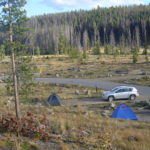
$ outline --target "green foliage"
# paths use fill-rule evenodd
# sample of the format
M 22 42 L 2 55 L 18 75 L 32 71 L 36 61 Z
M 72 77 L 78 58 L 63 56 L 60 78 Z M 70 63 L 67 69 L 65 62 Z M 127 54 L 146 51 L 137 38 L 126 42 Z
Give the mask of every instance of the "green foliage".
M 63 13 L 57 14 L 32 17 L 28 24 L 29 27 L 33 29 L 26 34 L 26 41 L 27 45 L 30 45 L 30 49 L 34 50 L 34 47 L 39 46 L 42 54 L 53 54 L 58 52 L 61 53 L 66 53 L 66 42 L 65 37 L 67 37 L 67 44 L 74 45 L 75 47 L 79 47 L 87 49 L 92 48 L 97 39 L 101 42 L 103 46 L 107 45 L 112 45 L 113 48 L 117 45 L 121 45 L 124 47 L 131 47 L 134 42 L 138 46 L 143 46 L 143 42 L 147 45 L 149 44 L 149 40 L 150 36 L 149 32 L 150 28 L 149 26 L 150 22 L 149 15 L 150 17 L 150 5 L 140 5 L 138 6 L 129 6 L 121 7 L 123 6 L 112 8 L 98 8 L 93 10 L 87 11 L 82 11 L 67 13 L 67 17 Z M 20 25 L 14 27 L 15 32 L 14 37 L 16 37 L 18 29 L 24 26 L 20 26 L 21 23 L 21 21 L 17 21 Z M 1 44 L 3 40 L 3 34 L 0 38 Z M 24 11 L 21 11 L 21 17 L 23 18 Z M 7 0 L 1 0 L 1 2 L 5 2 Z M 4 27 L 0 28 L 0 29 L 4 30 Z M 136 27 L 131 29 L 131 26 Z M 58 40 L 60 41 L 56 40 L 59 34 Z M 15 3 L 18 0 L 14 0 Z M 9 28 L 6 25 L 5 28 Z M 16 23 L 14 18 L 15 25 Z M 127 49 L 123 49 L 124 51 Z M 15 38 L 20 39 L 21 38 Z
M 25 30 L 26 32 L 27 28 L 25 28 L 25 24 L 27 20 L 26 15 L 26 11 L 23 9 L 22 9 L 26 3 L 26 0 L 11 0 L 5 1 L 7 0 L 1 0 L 0 3 L 2 9 L 1 10 L 0 17 L 1 23 L 0 21 L 1 28 L 3 32 L 6 32 L 10 30 L 10 24 L 13 24 L 12 28 L 13 38 L 14 39 L 17 41 L 19 41 L 23 40 L 23 34 Z
M 35 55 L 38 55 L 39 56 L 41 52 L 40 53 L 40 49 L 41 48 L 37 47 L 35 49 Z
M 66 50 L 66 42 L 67 44 L 66 39 L 63 33 L 61 32 L 60 34 L 58 46 L 58 50 L 59 54 L 62 54 L 67 53 Z
M 9 149 L 14 149 L 15 148 L 15 144 L 13 142 L 9 141 L 8 140 L 5 144 L 5 146 Z
M 30 149 L 30 144 L 27 142 L 23 142 L 25 143 L 21 144 L 22 150 L 30 150 L 31 148 Z
M 37 69 L 33 64 L 31 64 L 32 57 L 27 56 L 25 57 L 20 56 L 17 61 L 17 76 L 19 80 L 18 79 L 19 83 L 19 92 L 23 99 L 27 100 L 29 96 L 32 92 L 32 88 L 34 85 L 33 81 L 33 77 L 34 73 L 38 70 Z
M 83 50 L 82 58 L 85 59 L 87 58 L 87 51 L 85 50 Z
M 27 98 L 29 94 L 32 91 L 31 88 L 33 85 L 33 81 L 32 79 L 35 71 L 35 67 L 31 64 L 31 57 L 24 57 L 23 55 L 27 54 L 26 53 L 26 47 L 23 43 L 24 39 L 24 35 L 23 33 L 28 29 L 25 27 L 27 19 L 26 16 L 26 12 L 23 7 L 26 3 L 26 0 L 11 0 L 5 1 L 7 0 L 0 0 L 0 5 L 2 6 L 2 10 L 0 16 L 0 21 L 1 19 L 0 25 L 3 29 L 4 33 L 9 32 L 8 36 L 3 43 L 5 44 L 5 48 L 6 52 L 8 55 L 12 54 L 13 71 L 7 81 L 7 88 L 8 94 L 11 93 L 11 86 L 15 86 L 18 87 L 20 93 L 22 98 Z M 17 82 L 13 81 L 14 83 L 13 85 L 12 82 L 12 76 L 14 76 L 17 75 L 17 79 L 19 84 L 17 86 Z M 15 92 L 17 95 L 16 89 L 15 87 Z
M 111 54 L 112 53 L 112 49 L 111 45 L 105 45 L 104 50 L 105 54 Z
M 71 46 L 69 49 L 69 57 L 72 58 L 80 58 L 81 55 L 78 49 L 74 47 Z
M 146 45 L 144 45 L 144 49 L 142 55 L 147 55 L 148 53 L 148 46 Z
M 144 49 L 142 54 L 145 55 L 145 61 L 148 62 L 149 61 L 148 56 L 148 46 L 146 45 L 144 45 Z
M 133 48 L 131 49 L 132 57 L 132 61 L 134 64 L 137 63 L 138 59 L 138 54 L 139 56 L 138 52 L 139 54 L 139 49 L 137 48 Z
M 117 56 L 120 54 L 118 49 L 114 49 L 113 52 L 114 59 L 116 60 Z
M 93 54 L 96 55 L 100 55 L 101 54 L 100 51 L 100 45 L 98 41 L 97 41 L 94 48 L 93 49 Z
M 21 144 L 21 146 L 22 150 L 39 150 L 37 146 L 29 143 L 30 142 L 25 142 Z
M 2 60 L 4 58 L 5 54 L 5 46 L 4 45 L 0 45 L 0 60 Z
M 31 63 L 32 59 L 32 57 L 28 56 L 19 56 L 16 61 L 17 75 L 19 85 L 18 85 L 20 97 L 21 97 L 23 101 L 29 99 L 29 95 L 32 93 L 32 89 L 34 85 L 33 78 L 35 72 L 37 72 L 37 67 Z M 11 75 L 3 81 L 7 84 L 5 85 L 7 93 L 8 96 L 12 96 L 13 94 L 13 76 Z

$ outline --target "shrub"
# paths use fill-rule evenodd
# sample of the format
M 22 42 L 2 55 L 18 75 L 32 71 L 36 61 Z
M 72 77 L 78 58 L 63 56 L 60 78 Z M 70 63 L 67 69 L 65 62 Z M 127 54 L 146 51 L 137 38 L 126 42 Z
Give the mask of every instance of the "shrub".
M 95 47 L 93 49 L 93 54 L 96 55 L 100 55 L 100 47 L 99 42 L 96 42 Z
M 0 118 L 0 132 L 7 132 L 14 133 L 14 134 L 23 136 L 33 138 L 39 138 L 41 140 L 49 140 L 51 138 L 50 133 L 51 131 L 49 123 L 45 116 L 41 117 L 43 118 L 38 119 L 29 112 L 28 112 L 26 116 L 20 118 L 20 119 L 16 117 L 11 114 L 10 114 L 4 116 L 3 114 Z
M 132 57 L 132 61 L 134 64 L 137 63 L 138 59 L 138 55 L 139 49 L 137 48 L 133 48 L 131 49 Z
M 112 49 L 111 45 L 105 45 L 104 50 L 105 54 L 111 54 L 112 53 Z
M 78 49 L 74 47 L 70 47 L 69 53 L 69 57 L 72 58 L 80 58 L 80 53 Z

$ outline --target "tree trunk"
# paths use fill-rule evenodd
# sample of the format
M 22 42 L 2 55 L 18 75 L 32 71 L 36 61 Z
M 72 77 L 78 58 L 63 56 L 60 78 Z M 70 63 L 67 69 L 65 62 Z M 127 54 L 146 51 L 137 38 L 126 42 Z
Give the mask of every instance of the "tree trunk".
M 14 52 L 13 51 L 11 55 L 12 65 L 13 77 L 14 91 L 15 102 L 16 116 L 18 118 L 20 118 L 20 112 L 19 103 L 18 88 L 17 78 L 16 73 L 15 58 Z
M 13 47 L 11 47 L 11 56 L 12 66 L 13 80 L 14 90 L 15 104 L 16 117 L 19 118 L 20 118 L 20 114 L 19 101 L 18 90 L 18 86 L 16 72 L 16 71 L 15 56 Z M 10 23 L 9 26 L 10 24 L 9 29 L 9 40 L 11 44 L 13 41 L 13 32 L 11 19 L 11 15 L 9 14 L 10 19 Z M 8 3 L 9 9 L 11 9 L 9 5 Z

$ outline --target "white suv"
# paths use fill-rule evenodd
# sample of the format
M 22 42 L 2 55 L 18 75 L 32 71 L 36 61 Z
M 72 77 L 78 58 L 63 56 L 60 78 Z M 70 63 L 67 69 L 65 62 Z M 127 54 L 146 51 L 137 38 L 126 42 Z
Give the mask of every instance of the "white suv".
M 114 87 L 111 91 L 107 91 L 102 94 L 102 98 L 109 101 L 112 101 L 116 99 L 126 99 L 135 100 L 136 97 L 140 95 L 139 94 L 136 88 L 135 87 L 125 86 L 119 86 L 115 88 Z

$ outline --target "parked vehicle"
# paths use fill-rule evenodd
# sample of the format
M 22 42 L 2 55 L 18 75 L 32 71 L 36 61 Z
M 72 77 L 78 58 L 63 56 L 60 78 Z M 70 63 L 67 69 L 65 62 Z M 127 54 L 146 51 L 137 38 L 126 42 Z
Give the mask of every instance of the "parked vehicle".
M 135 87 L 127 86 L 119 86 L 114 88 L 110 91 L 107 91 L 102 94 L 102 98 L 109 101 L 112 101 L 116 99 L 126 99 L 135 100 L 138 95 L 139 97 L 139 94 L 136 88 Z

